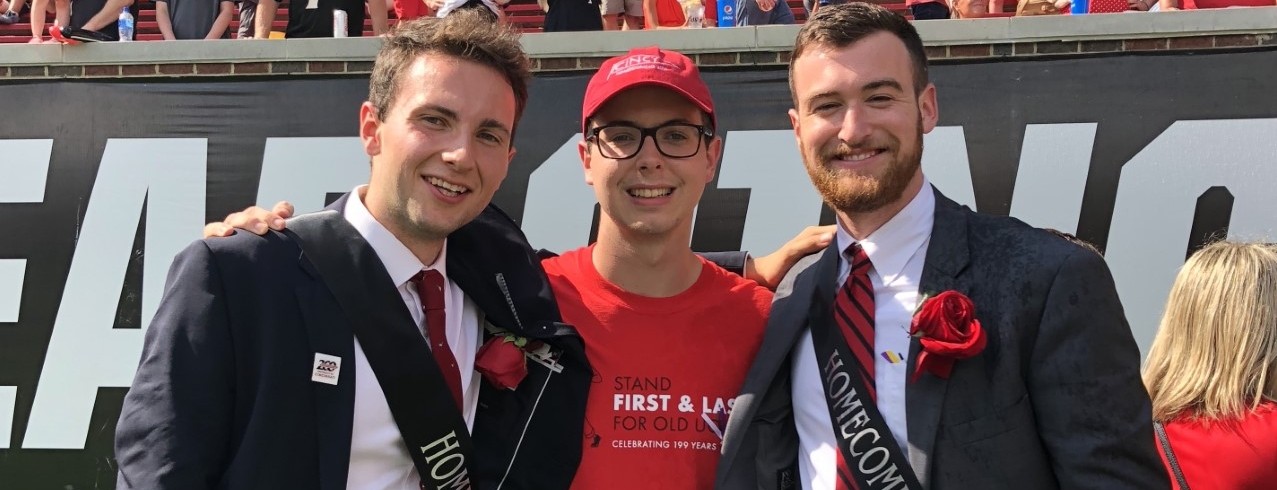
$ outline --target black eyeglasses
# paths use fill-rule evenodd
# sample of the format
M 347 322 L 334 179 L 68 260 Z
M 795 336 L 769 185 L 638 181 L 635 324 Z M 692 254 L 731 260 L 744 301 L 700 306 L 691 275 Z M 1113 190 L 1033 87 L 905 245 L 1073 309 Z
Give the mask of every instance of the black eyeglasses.
M 603 156 L 612 159 L 627 159 L 636 155 L 642 148 L 647 137 L 651 135 L 659 153 L 670 158 L 687 158 L 697 154 L 701 146 L 701 139 L 713 137 L 713 131 L 707 125 L 696 125 L 688 123 L 672 122 L 649 128 L 643 128 L 627 123 L 608 124 L 590 129 L 586 140 L 597 144 Z

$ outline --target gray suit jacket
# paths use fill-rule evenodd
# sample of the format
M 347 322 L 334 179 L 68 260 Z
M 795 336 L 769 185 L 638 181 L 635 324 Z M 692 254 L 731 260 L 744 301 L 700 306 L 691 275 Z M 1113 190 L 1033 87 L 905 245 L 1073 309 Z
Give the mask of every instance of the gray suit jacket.
M 971 297 L 989 341 L 978 356 L 957 362 L 948 381 L 927 373 L 906 387 L 909 460 L 924 488 L 939 489 L 1169 489 L 1168 476 L 1154 447 L 1150 403 L 1139 377 L 1140 357 L 1104 261 L 1099 255 L 1011 218 L 974 213 L 936 192 L 935 218 L 919 290 L 929 296 L 951 289 Z M 765 338 L 731 414 L 718 470 L 718 489 L 770 489 L 801 488 L 797 473 L 798 441 L 791 402 L 790 357 L 795 343 L 812 322 L 832 322 L 830 311 L 812 311 L 813 297 L 828 306 L 836 288 L 838 253 L 833 245 L 824 253 L 806 258 L 791 270 L 776 294 Z M 909 352 L 909 373 L 912 377 L 920 345 L 914 339 Z

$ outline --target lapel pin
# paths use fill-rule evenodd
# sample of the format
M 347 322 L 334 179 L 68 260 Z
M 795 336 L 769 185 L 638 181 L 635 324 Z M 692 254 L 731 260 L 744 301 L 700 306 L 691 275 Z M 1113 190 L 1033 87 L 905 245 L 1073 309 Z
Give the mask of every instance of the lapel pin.
M 883 358 L 887 360 L 891 364 L 896 364 L 902 361 L 901 356 L 894 352 L 890 350 L 886 350 L 881 354 Z
M 337 385 L 339 377 L 341 361 L 340 357 L 331 355 L 315 352 L 311 381 L 332 385 Z

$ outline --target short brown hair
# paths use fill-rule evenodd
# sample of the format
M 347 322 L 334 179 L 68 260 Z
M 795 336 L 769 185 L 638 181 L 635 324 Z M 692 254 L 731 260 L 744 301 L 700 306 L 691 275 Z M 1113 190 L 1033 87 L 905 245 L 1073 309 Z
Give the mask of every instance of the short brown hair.
M 368 99 L 376 110 L 378 120 L 382 120 L 391 108 L 398 92 L 401 72 L 419 57 L 429 53 L 439 53 L 491 67 L 503 75 L 512 88 L 516 100 L 515 128 L 526 106 L 530 74 L 529 61 L 519 42 L 519 33 L 503 23 L 496 23 L 475 9 L 459 9 L 442 18 L 427 17 L 398 24 L 386 39 L 376 58 L 370 81 Z
M 903 42 L 910 55 L 913 66 L 915 93 L 919 95 L 929 82 L 926 53 L 917 31 L 907 19 L 877 4 L 858 2 L 843 4 L 822 6 L 806 22 L 798 33 L 789 68 L 790 88 L 796 107 L 798 102 L 793 82 L 794 64 L 807 50 L 817 47 L 843 48 L 875 33 L 883 31 L 891 33 Z

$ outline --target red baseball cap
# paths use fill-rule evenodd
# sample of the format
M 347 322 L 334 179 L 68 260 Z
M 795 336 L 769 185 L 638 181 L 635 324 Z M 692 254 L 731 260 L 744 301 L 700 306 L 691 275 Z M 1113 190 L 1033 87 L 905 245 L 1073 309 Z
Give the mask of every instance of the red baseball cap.
M 626 54 L 605 60 L 587 85 L 582 112 L 582 133 L 586 131 L 587 120 L 605 103 L 620 92 L 641 85 L 654 85 L 664 87 L 681 94 L 710 116 L 711 123 L 717 126 L 714 107 L 709 90 L 693 61 L 683 54 L 655 47 L 635 48 Z

